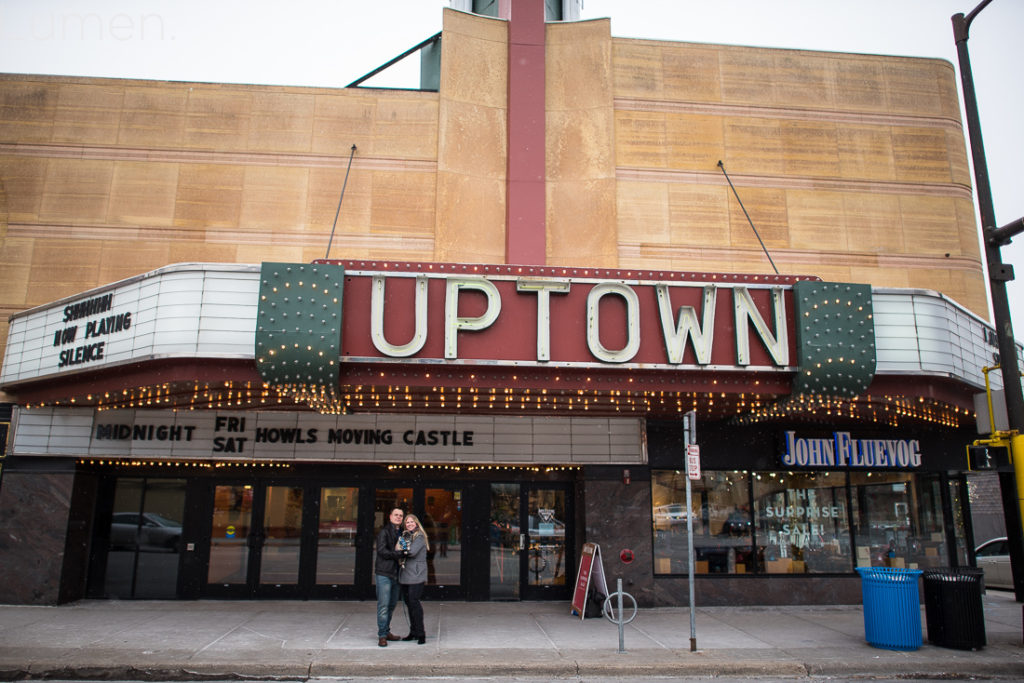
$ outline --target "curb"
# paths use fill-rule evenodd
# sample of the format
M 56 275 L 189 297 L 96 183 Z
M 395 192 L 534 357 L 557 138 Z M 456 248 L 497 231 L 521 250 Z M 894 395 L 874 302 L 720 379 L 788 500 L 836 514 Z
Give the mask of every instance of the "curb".
M 537 677 L 560 678 L 584 676 L 632 677 L 778 677 L 793 678 L 824 677 L 875 677 L 917 679 L 992 679 L 1021 680 L 1024 665 L 1020 662 L 964 662 L 966 671 L 952 671 L 948 664 L 909 662 L 894 666 L 894 662 L 862 663 L 831 661 L 827 663 L 774 660 L 637 663 L 596 662 L 574 659 L 558 662 L 383 662 L 373 665 L 363 662 L 321 664 L 311 663 L 308 667 L 265 665 L 244 667 L 216 664 L 187 667 L 161 666 L 144 667 L 118 666 L 17 667 L 0 669 L 0 681 L 48 680 L 131 681 L 178 681 L 253 680 L 304 681 L 315 678 L 358 676 L 362 678 L 455 677 Z

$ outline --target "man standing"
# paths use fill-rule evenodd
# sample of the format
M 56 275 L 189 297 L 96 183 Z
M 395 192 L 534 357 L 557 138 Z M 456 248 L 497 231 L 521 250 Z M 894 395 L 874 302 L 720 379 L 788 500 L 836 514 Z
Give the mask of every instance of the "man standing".
M 405 514 L 401 508 L 394 508 L 390 513 L 388 521 L 379 532 L 376 539 L 375 576 L 377 600 L 377 615 L 378 645 L 385 648 L 389 640 L 396 641 L 401 639 L 390 632 L 390 622 L 400 594 L 400 585 L 398 579 L 399 561 L 403 554 L 395 549 L 401 533 L 400 527 Z

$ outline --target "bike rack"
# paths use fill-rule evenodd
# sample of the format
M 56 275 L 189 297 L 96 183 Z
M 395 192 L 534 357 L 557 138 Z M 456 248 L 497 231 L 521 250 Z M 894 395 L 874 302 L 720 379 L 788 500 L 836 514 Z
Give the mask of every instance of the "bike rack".
M 622 590 L 622 579 L 618 578 L 616 587 L 617 591 L 606 597 L 603 606 L 602 611 L 606 619 L 618 625 L 619 638 L 618 653 L 625 653 L 624 644 L 624 625 L 629 623 L 634 620 L 638 612 L 638 607 L 635 598 Z M 629 599 L 633 604 L 633 611 L 628 619 L 624 619 L 623 599 L 624 597 Z M 613 597 L 617 597 L 617 617 L 611 603 Z

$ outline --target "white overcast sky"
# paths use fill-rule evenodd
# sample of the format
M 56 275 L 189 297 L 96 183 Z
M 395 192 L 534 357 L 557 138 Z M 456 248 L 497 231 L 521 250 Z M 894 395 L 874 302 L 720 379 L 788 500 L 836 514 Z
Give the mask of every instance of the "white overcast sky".
M 159 0 L 0 0 L 0 72 L 172 80 L 342 87 L 440 30 L 446 0 Z M 583 0 L 582 19 L 610 17 L 613 36 L 696 42 L 942 58 L 958 64 L 950 20 L 954 13 L 969 13 L 981 0 Z M 1024 216 L 1024 188 L 1021 181 L 1024 156 L 1024 81 L 1020 38 L 1024 25 L 1024 0 L 994 0 L 973 22 L 969 44 L 997 220 L 999 226 Z M 1024 234 L 1003 250 L 1003 260 L 1016 266 L 1019 280 L 1009 285 L 1015 336 L 1024 340 L 1024 238 Z

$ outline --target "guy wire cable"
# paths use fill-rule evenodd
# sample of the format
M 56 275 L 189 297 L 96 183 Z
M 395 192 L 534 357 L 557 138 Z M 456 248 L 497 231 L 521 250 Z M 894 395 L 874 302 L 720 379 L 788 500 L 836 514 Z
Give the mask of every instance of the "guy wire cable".
M 350 156 L 347 167 L 342 189 L 339 197 L 339 201 L 336 212 L 333 224 L 326 253 L 325 254 L 325 259 L 329 258 L 329 254 L 338 218 L 340 214 L 340 210 L 351 167 L 354 154 L 357 148 L 353 142 L 350 152 Z
M 776 275 L 780 274 L 765 245 L 752 221 L 728 175 L 721 160 L 716 164 L 722 171 L 726 178 L 728 183 L 734 194 L 750 225 L 773 269 Z

